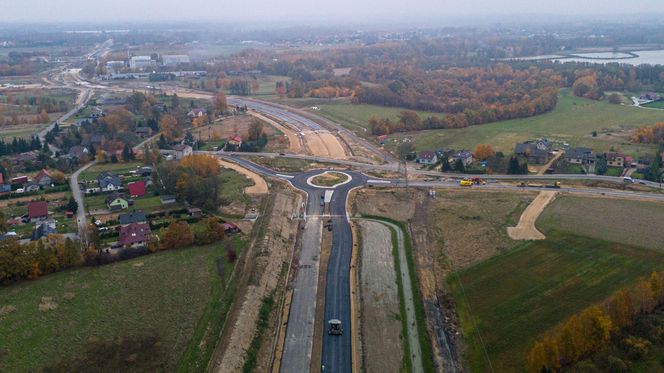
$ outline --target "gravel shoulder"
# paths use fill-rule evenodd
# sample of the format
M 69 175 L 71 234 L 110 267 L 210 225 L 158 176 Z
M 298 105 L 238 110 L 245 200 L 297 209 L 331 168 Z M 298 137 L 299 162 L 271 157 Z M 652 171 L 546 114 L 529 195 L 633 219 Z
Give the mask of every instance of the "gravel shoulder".
M 268 187 L 266 182 L 261 176 L 238 165 L 234 163 L 222 160 L 217 161 L 222 167 L 234 170 L 244 175 L 255 183 L 253 186 L 246 187 L 244 191 L 247 194 L 268 194 Z

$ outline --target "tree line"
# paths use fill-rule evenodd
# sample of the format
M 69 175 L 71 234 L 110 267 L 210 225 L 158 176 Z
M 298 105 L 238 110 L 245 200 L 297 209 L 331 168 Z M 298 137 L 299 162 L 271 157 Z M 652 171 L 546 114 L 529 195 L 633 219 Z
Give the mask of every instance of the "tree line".
M 42 145 L 38 137 L 34 136 L 27 140 L 23 138 L 16 138 L 15 136 L 11 142 L 5 142 L 4 139 L 0 139 L 0 156 L 12 155 L 26 152 L 34 150 L 42 150 Z
M 611 337 L 622 329 L 634 324 L 639 317 L 650 314 L 658 307 L 664 305 L 664 272 L 653 272 L 650 277 L 642 279 L 629 288 L 621 289 L 599 305 L 593 305 L 570 317 L 552 332 L 540 337 L 531 348 L 527 360 L 527 369 L 531 372 L 558 371 L 564 368 L 568 368 L 586 358 L 605 349 L 609 344 Z

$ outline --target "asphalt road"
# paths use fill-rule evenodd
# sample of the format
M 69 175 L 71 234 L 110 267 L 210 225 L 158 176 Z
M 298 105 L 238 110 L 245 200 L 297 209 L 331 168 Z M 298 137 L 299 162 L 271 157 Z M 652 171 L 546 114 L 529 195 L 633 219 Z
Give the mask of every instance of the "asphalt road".
M 77 211 L 77 223 L 79 236 L 84 242 L 87 238 L 87 222 L 84 201 L 84 194 L 82 193 L 78 179 L 81 173 L 82 172 L 97 163 L 93 161 L 76 170 L 71 176 L 70 179 L 70 186 L 72 195 L 78 206 Z

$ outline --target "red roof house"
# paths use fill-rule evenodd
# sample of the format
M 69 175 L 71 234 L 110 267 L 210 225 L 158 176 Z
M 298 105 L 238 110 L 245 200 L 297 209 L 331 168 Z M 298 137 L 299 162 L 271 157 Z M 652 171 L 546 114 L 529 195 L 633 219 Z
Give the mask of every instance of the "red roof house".
M 121 245 L 126 246 L 131 246 L 137 244 L 144 244 L 149 241 L 151 236 L 151 232 L 150 227 L 148 223 L 132 223 L 125 226 L 120 227 L 120 232 L 119 241 Z
M 145 182 L 143 181 L 136 181 L 138 182 L 133 182 L 128 184 L 129 195 L 132 197 L 141 197 L 145 195 L 146 191 L 145 186 Z
M 28 214 L 31 219 L 34 218 L 43 218 L 48 216 L 48 206 L 47 202 L 43 201 L 38 201 L 40 202 L 32 202 L 28 204 Z

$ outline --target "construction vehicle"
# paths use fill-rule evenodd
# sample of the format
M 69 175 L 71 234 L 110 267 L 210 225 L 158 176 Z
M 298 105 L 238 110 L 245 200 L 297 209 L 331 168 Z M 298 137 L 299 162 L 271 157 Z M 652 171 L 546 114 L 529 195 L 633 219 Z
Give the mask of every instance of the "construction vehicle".
M 552 184 L 550 184 L 545 187 L 550 188 L 554 188 L 558 189 L 561 188 L 561 184 L 560 181 L 556 181 Z
M 476 178 L 472 178 L 471 181 L 476 185 L 486 185 L 486 181 L 478 177 L 474 177 Z
M 470 180 L 464 179 L 465 180 L 461 180 L 459 184 L 461 186 L 471 186 L 475 184 Z
M 328 321 L 329 328 L 328 329 L 328 334 L 331 335 L 342 335 L 343 330 L 341 325 L 341 321 L 337 319 L 332 319 Z

